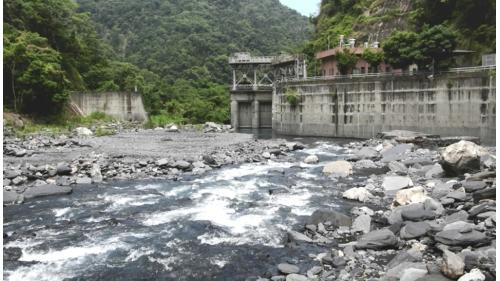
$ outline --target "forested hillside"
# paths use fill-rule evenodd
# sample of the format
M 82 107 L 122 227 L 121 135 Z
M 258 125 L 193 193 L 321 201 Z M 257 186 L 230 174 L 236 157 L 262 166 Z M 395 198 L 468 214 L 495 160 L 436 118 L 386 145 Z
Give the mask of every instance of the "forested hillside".
M 4 71 L 4 99 L 7 107 L 20 112 L 33 113 L 59 112 L 71 90 L 94 91 L 130 91 L 137 88 L 143 95 L 147 109 L 158 123 L 172 121 L 196 123 L 208 121 L 229 122 L 229 99 L 228 86 L 230 75 L 227 59 L 232 52 L 247 51 L 257 54 L 276 54 L 282 51 L 298 49 L 312 33 L 312 27 L 306 18 L 280 4 L 278 0 L 253 1 L 249 0 L 146 0 L 142 1 L 128 0 L 119 1 L 109 0 L 48 0 L 4 0 Z
M 446 33 L 454 33 L 454 44 L 457 49 L 463 49 L 475 51 L 475 62 L 480 64 L 480 58 L 483 53 L 495 53 L 495 17 L 496 9 L 494 0 L 448 0 L 444 1 L 426 0 L 322 0 L 319 16 L 313 19 L 316 29 L 314 37 L 304 49 L 312 60 L 314 52 L 326 49 L 330 43 L 330 47 L 337 46 L 341 34 L 358 40 L 358 44 L 377 41 L 383 44 L 390 36 L 399 31 L 420 34 L 429 30 L 433 27 Z
M 167 89 L 158 96 L 151 97 L 157 101 L 150 111 L 154 114 L 173 116 L 178 120 L 183 118 L 188 122 L 198 123 L 207 120 L 222 122 L 229 122 L 229 101 L 228 86 L 231 74 L 228 63 L 228 57 L 231 53 L 239 51 L 249 51 L 255 54 L 270 55 L 299 48 L 312 33 L 312 27 L 306 18 L 280 4 L 278 0 L 264 0 L 260 1 L 246 0 L 146 0 L 142 1 L 130 0 L 117 1 L 107 0 L 78 0 L 80 11 L 89 12 L 98 25 L 98 32 L 112 47 L 117 57 L 158 74 L 167 85 Z

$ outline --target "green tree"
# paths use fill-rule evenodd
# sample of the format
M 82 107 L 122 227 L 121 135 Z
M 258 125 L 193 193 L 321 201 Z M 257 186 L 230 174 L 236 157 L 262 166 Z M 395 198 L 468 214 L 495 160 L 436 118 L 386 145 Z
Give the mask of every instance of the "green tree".
M 419 65 L 423 65 L 429 68 L 431 67 L 436 70 L 439 70 L 439 65 L 452 57 L 453 51 L 456 47 L 457 44 L 456 39 L 457 38 L 456 34 L 446 27 L 442 25 L 437 25 L 426 29 L 418 36 L 418 43 L 417 48 L 422 54 L 421 60 L 419 61 Z
M 68 98 L 68 90 L 69 82 L 61 66 L 62 60 L 60 53 L 50 47 L 46 39 L 35 33 L 24 31 L 18 31 L 8 25 L 5 25 L 4 44 L 4 70 L 8 79 L 4 85 L 4 93 L 8 96 L 6 102 L 11 104 L 13 108 L 16 112 L 20 111 L 36 113 L 57 112 Z
M 335 55 L 340 73 L 344 75 L 349 74 L 355 66 L 357 62 L 360 59 L 355 54 L 349 51 L 349 49 L 343 49 L 343 51 L 339 52 Z
M 372 68 L 373 69 L 377 70 L 378 66 L 384 61 L 384 52 L 374 51 L 370 49 L 365 49 L 362 55 L 362 58 L 369 63 Z
M 394 67 L 399 68 L 405 69 L 413 63 L 423 61 L 423 56 L 418 46 L 418 35 L 414 32 L 399 31 L 394 33 L 384 41 L 383 49 L 385 56 L 385 60 Z

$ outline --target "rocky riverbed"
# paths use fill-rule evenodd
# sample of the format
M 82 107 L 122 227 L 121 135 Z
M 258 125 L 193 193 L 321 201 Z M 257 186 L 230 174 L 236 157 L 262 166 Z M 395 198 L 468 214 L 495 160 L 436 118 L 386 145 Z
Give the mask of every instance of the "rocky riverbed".
M 105 152 L 106 166 L 99 161 L 63 160 L 71 167 L 62 174 L 55 174 L 44 179 L 45 185 L 23 188 L 27 184 L 13 185 L 4 195 L 15 192 L 12 202 L 25 198 L 24 204 L 4 207 L 4 277 L 8 280 L 261 280 L 308 281 L 321 280 L 399 280 L 403 281 L 446 280 L 496 280 L 496 151 L 494 147 L 480 146 L 475 138 L 444 138 L 404 132 L 391 132 L 366 141 L 301 139 L 285 140 L 253 140 L 251 136 L 229 133 L 178 132 L 168 129 L 124 133 L 104 138 L 73 137 L 61 147 L 84 158 Z M 7 156 L 14 164 L 27 159 L 37 167 L 52 159 L 59 163 L 61 154 L 27 154 Z M 30 192 L 54 190 L 50 180 L 55 180 L 57 189 L 72 188 L 73 193 L 68 196 L 33 198 Z M 57 185 L 57 179 L 62 177 L 77 178 L 90 177 L 90 185 Z M 133 181 L 143 169 L 152 171 L 147 176 L 164 179 Z M 131 176 L 127 178 L 107 176 L 109 169 Z M 91 171 L 99 163 L 103 184 Z M 19 141 L 10 143 L 18 149 L 34 150 Z M 195 172 L 198 161 L 208 168 L 202 173 Z M 173 163 L 185 161 L 186 170 Z M 59 147 L 52 144 L 46 150 L 57 151 Z M 144 147 L 136 149 L 134 143 L 143 143 Z M 101 144 L 85 146 L 87 142 Z M 168 138 L 166 146 L 161 139 Z
M 4 204 L 21 202 L 26 198 L 58 194 L 69 194 L 72 190 L 71 186 L 80 185 L 102 184 L 122 180 L 149 179 L 179 179 L 185 176 L 202 174 L 215 168 L 242 163 L 258 162 L 283 156 L 288 152 L 302 148 L 301 144 L 287 142 L 283 140 L 256 140 L 249 134 L 230 133 L 227 127 L 208 122 L 201 130 L 190 127 L 186 127 L 181 130 L 175 125 L 150 130 L 137 128 L 121 130 L 118 134 L 96 138 L 88 128 L 78 128 L 70 135 L 61 135 L 57 136 L 36 134 L 19 138 L 8 136 L 4 137 L 4 168 L 3 172 Z
M 361 202 L 363 206 L 355 207 L 350 210 L 318 209 L 309 218 L 302 228 L 288 232 L 287 247 L 303 247 L 308 244 L 320 245 L 324 252 L 310 255 L 310 261 L 302 263 L 290 258 L 291 262 L 285 260 L 270 271 L 247 279 L 262 281 L 352 280 L 423 281 L 441 281 L 448 280 L 473 281 L 496 280 L 496 164 L 495 148 L 479 146 L 468 140 L 479 141 L 473 138 L 452 138 L 442 139 L 409 132 L 391 132 L 381 136 L 390 138 L 349 143 L 343 147 L 352 153 L 343 160 L 326 163 L 322 171 L 324 175 L 344 184 L 339 184 L 344 199 Z M 304 159 L 304 163 L 315 163 L 322 158 L 312 155 Z M 366 180 L 348 183 L 366 173 L 371 174 Z M 446 143 L 447 147 L 438 147 Z

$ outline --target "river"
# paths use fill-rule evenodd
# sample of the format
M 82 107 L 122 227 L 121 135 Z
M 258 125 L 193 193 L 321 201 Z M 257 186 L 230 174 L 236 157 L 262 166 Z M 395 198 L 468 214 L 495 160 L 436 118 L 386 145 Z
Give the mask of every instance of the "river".
M 279 262 L 298 261 L 306 265 L 313 260 L 307 255 L 326 251 L 314 245 L 303 247 L 285 247 L 287 230 L 299 228 L 313 211 L 320 208 L 329 208 L 347 211 L 356 204 L 341 199 L 340 192 L 336 187 L 339 183 L 322 175 L 321 171 L 325 162 L 345 157 L 348 152 L 340 146 L 345 140 L 331 140 L 307 139 L 308 147 L 283 160 L 270 160 L 265 163 L 251 163 L 227 167 L 178 181 L 145 181 L 112 183 L 102 187 L 76 187 L 70 196 L 42 198 L 19 205 L 4 207 L 4 232 L 13 237 L 4 240 L 5 247 L 18 247 L 22 249 L 20 261 L 4 263 L 4 279 L 10 280 L 244 280 L 250 276 L 258 276 L 274 269 Z M 320 157 L 320 163 L 313 165 L 303 164 L 302 160 L 311 153 Z

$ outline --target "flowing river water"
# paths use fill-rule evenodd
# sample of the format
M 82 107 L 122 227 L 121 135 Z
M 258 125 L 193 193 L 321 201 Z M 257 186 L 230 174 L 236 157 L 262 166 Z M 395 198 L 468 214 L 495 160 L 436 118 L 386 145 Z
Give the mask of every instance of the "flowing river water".
M 7 240 L 5 247 L 18 247 L 22 249 L 22 255 L 19 261 L 4 264 L 4 279 L 9 280 L 243 280 L 250 276 L 258 276 L 275 268 L 278 263 L 289 261 L 299 261 L 303 264 L 313 260 L 307 255 L 326 251 L 312 245 L 305 247 L 285 247 L 287 230 L 298 229 L 317 208 L 329 208 L 347 211 L 355 205 L 341 199 L 338 183 L 322 175 L 321 171 L 325 162 L 345 157 L 347 151 L 340 146 L 340 140 L 326 140 L 309 139 L 308 149 L 296 152 L 285 160 L 270 160 L 265 163 L 254 163 L 230 166 L 201 175 L 177 181 L 145 181 L 116 183 L 103 187 L 76 187 L 70 196 L 42 198 L 19 205 L 4 207 L 4 232 L 17 238 Z M 320 164 L 308 165 L 301 162 L 306 156 L 313 154 L 320 156 Z

